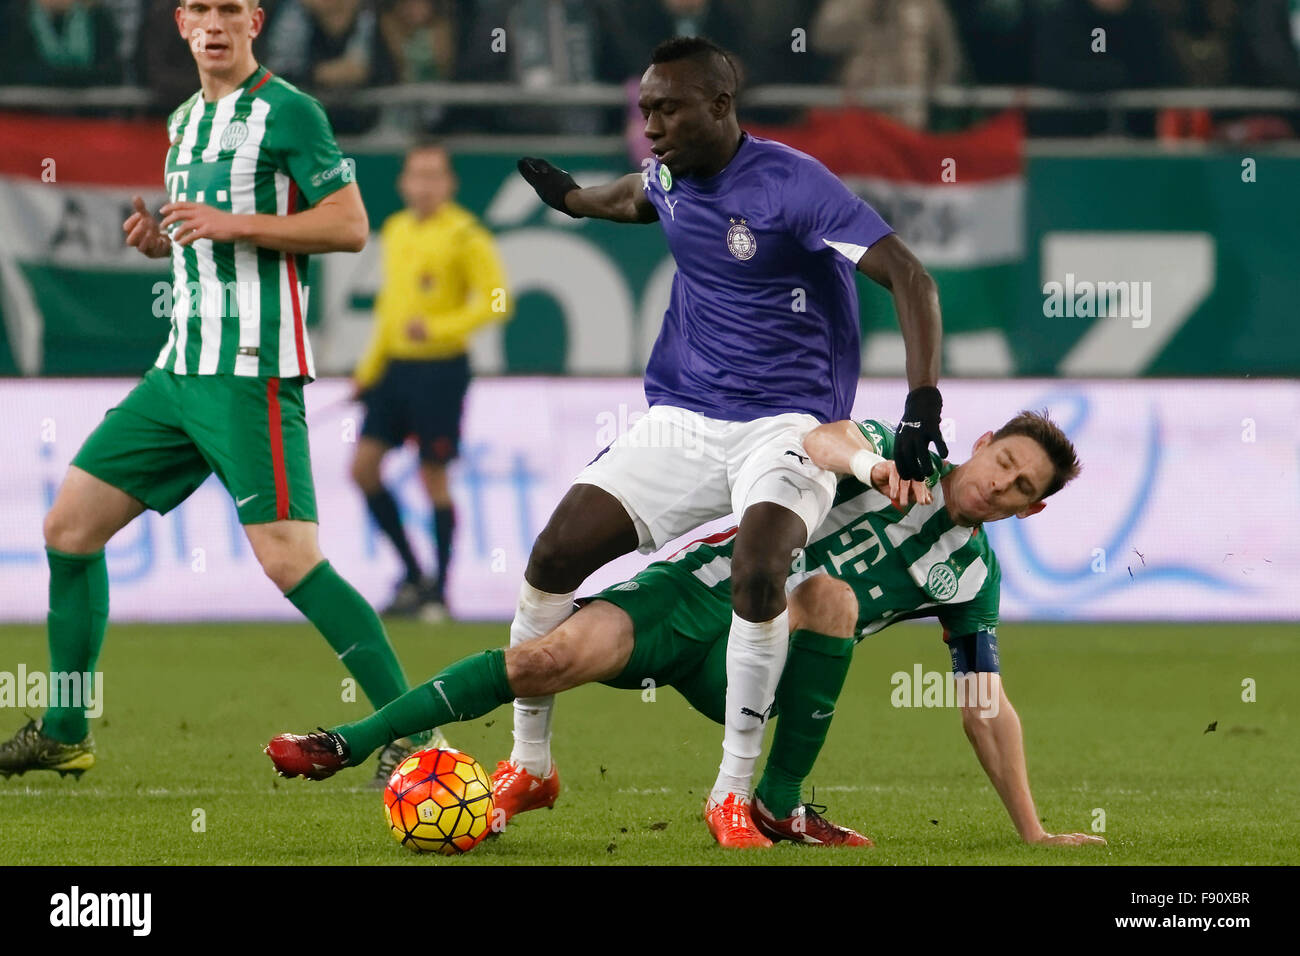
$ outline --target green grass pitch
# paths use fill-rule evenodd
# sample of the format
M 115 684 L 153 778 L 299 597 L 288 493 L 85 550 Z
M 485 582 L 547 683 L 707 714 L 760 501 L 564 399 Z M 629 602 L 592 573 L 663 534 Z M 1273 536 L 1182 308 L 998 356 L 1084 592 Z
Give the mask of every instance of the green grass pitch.
M 891 707 L 889 675 L 919 662 L 929 671 L 948 667 L 935 626 L 899 625 L 859 646 L 827 745 L 811 781 L 830 816 L 869 833 L 879 845 L 870 851 L 829 851 L 783 844 L 764 852 L 728 853 L 712 845 L 699 813 L 720 756 L 721 729 L 689 709 L 675 691 L 661 688 L 652 702 L 638 693 L 591 686 L 561 696 L 555 720 L 555 755 L 565 788 L 556 809 L 521 815 L 505 834 L 456 859 L 418 855 L 396 845 L 383 824 L 381 794 L 367 788 L 373 763 L 321 783 L 276 779 L 261 748 L 271 735 L 354 719 L 368 705 L 342 701 L 343 669 L 309 626 L 264 624 L 146 625 L 111 625 L 102 660 L 105 712 L 94 727 L 100 763 L 79 781 L 39 772 L 0 781 L 0 864 L 371 864 L 433 866 L 509 864 L 1271 864 L 1300 862 L 1297 813 L 1300 676 L 1294 625 L 1004 625 L 1000 637 L 1007 692 L 1024 725 L 1031 783 L 1040 815 L 1049 831 L 1091 830 L 1095 810 L 1104 811 L 1107 847 L 1041 848 L 1021 845 L 951 710 Z M 411 680 L 422 681 L 459 656 L 506 641 L 504 625 L 398 625 L 390 629 Z M 481 719 L 446 729 L 453 742 L 491 770 L 510 746 L 511 711 L 507 706 Z M 47 668 L 43 628 L 0 627 L 0 670 Z M 8 737 L 24 718 L 0 709 L 0 734 Z M 1243 679 L 1255 679 L 1257 701 L 1242 702 Z M 205 830 L 194 832 L 195 809 L 204 810 Z

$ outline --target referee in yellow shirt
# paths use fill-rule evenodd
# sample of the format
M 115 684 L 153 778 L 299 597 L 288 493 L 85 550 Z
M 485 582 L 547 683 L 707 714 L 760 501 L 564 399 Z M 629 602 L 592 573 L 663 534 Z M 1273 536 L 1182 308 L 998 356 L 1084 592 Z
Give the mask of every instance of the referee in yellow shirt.
M 490 233 L 464 208 L 453 201 L 457 184 L 446 149 L 434 144 L 421 144 L 408 151 L 397 186 L 406 208 L 386 219 L 381 231 L 383 282 L 375 306 L 375 324 L 368 348 L 353 374 L 357 391 L 367 410 L 351 472 L 377 524 L 397 549 L 406 571 L 387 613 L 417 615 L 431 621 L 446 619 L 445 586 L 455 520 L 447 479 L 447 465 L 457 456 L 463 403 L 471 376 L 466 352 L 471 335 L 485 324 L 510 315 L 503 269 Z M 437 573 L 426 578 L 412 551 L 395 499 L 380 479 L 382 456 L 412 437 L 419 443 L 420 474 L 432 504 Z

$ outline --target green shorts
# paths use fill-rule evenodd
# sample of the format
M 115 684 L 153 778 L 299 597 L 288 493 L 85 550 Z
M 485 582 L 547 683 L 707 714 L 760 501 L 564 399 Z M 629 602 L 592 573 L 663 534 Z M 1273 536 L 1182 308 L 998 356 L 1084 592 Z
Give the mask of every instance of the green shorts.
M 699 712 L 719 723 L 723 722 L 726 688 L 726 647 L 733 614 L 729 594 L 719 594 L 703 586 L 691 574 L 668 562 L 656 562 L 629 580 L 581 601 L 604 600 L 619 607 L 631 617 L 634 628 L 634 648 L 626 668 L 618 675 L 601 683 L 617 688 L 640 689 L 649 686 L 674 686 Z
M 261 378 L 226 375 L 179 375 L 153 367 L 119 405 L 110 410 L 81 448 L 71 464 L 134 497 L 153 510 L 164 514 L 188 498 L 213 472 L 232 495 L 242 525 L 257 524 L 286 519 L 317 521 L 301 378 Z

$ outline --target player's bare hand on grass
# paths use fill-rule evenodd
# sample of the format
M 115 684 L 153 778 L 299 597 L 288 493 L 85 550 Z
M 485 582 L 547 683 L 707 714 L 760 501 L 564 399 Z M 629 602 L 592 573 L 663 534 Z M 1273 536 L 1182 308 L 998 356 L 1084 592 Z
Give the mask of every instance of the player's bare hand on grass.
M 170 254 L 171 242 L 163 232 L 159 223 L 148 210 L 141 196 L 134 196 L 132 200 L 134 212 L 124 221 L 123 226 L 127 245 L 138 249 L 143 254 L 151 258 L 161 258 Z
M 910 481 L 902 479 L 898 472 L 897 464 L 893 461 L 878 462 L 872 469 L 871 474 L 872 483 L 877 490 L 887 494 L 893 503 L 900 508 L 908 506 L 910 499 L 919 504 L 926 505 L 932 503 L 932 491 L 924 481 Z
M 239 217 L 204 204 L 189 202 L 171 202 L 163 206 L 160 211 L 165 215 L 160 227 L 165 230 L 175 224 L 176 228 L 172 233 L 173 240 L 185 247 L 202 238 L 220 242 L 231 242 L 240 240 L 242 236 L 239 225 Z
M 1107 841 L 1099 836 L 1083 833 L 1053 834 L 1044 832 L 1038 836 L 1025 841 L 1033 845 L 1050 846 L 1106 845 Z

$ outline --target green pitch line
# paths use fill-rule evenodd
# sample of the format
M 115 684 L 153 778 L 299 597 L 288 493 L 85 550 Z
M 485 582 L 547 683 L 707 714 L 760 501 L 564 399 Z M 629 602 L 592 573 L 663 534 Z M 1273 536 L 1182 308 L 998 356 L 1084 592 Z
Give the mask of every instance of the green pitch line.
M 224 624 L 220 625 L 111 625 L 103 654 L 105 716 L 93 723 L 101 762 L 79 782 L 36 772 L 0 782 L 0 864 L 383 864 L 439 866 L 527 863 L 696 864 L 1224 864 L 1300 862 L 1300 828 L 1292 803 L 1300 783 L 1293 736 L 1300 725 L 1299 667 L 1294 625 L 1005 625 L 999 633 L 1007 692 L 1024 725 L 1030 777 L 1040 814 L 1050 831 L 1090 830 L 1097 810 L 1105 811 L 1107 848 L 1048 849 L 1022 846 L 964 736 L 955 711 L 893 708 L 891 673 L 946 669 L 947 655 L 933 627 L 901 625 L 859 646 L 825 751 L 812 779 L 829 815 L 873 836 L 874 851 L 827 851 L 783 845 L 765 853 L 728 853 L 714 847 L 698 814 L 718 760 L 722 730 L 690 710 L 676 693 L 662 688 L 651 702 L 638 693 L 590 686 L 560 697 L 554 751 L 566 788 L 555 810 L 521 815 L 506 834 L 457 859 L 416 856 L 391 841 L 381 820 L 381 795 L 366 789 L 370 766 L 318 783 L 276 779 L 260 749 L 272 734 L 353 720 L 366 705 L 343 701 L 344 670 L 307 625 Z M 506 641 L 504 625 L 392 626 L 395 644 L 413 682 L 459 656 Z M 491 770 L 509 750 L 511 711 L 506 707 L 481 720 L 448 728 L 450 738 Z M 43 628 L 9 625 L 0 629 L 0 671 L 46 667 Z M 20 711 L 0 708 L 0 734 L 7 737 L 25 720 Z M 1256 703 L 1241 701 L 1245 678 L 1256 680 Z M 194 832 L 195 810 L 203 810 L 204 832 Z

